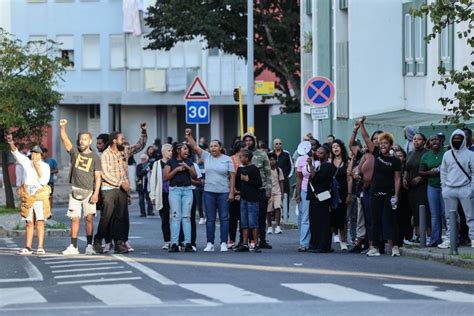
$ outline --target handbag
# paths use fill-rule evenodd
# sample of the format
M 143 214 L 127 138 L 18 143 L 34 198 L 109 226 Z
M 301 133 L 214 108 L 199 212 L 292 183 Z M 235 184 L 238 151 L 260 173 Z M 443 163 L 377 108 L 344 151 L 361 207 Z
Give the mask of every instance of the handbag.
M 89 197 L 92 192 L 91 190 L 84 189 L 76 187 L 73 186 L 71 189 L 71 194 L 73 198 L 79 201 L 83 201 L 87 198 Z
M 325 201 L 331 198 L 331 194 L 329 190 L 328 190 L 321 192 L 318 194 L 315 193 L 315 190 L 310 181 L 309 183 L 310 187 L 317 200 L 321 202 Z

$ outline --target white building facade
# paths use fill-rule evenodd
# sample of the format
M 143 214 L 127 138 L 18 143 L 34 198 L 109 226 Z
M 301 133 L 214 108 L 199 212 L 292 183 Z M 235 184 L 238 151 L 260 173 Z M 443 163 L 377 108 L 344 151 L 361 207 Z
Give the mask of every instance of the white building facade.
M 402 142 L 402 126 L 413 125 L 428 133 L 430 125 L 440 125 L 440 121 L 446 113 L 437 98 L 454 95 L 455 87 L 450 87 L 446 90 L 437 85 L 432 86 L 433 81 L 439 80 L 438 67 L 442 66 L 448 69 L 459 69 L 472 61 L 471 51 L 464 39 L 457 39 L 456 32 L 461 26 L 455 25 L 448 28 L 439 36 L 428 44 L 423 39 L 433 26 L 428 17 L 415 17 L 410 14 L 410 9 L 420 7 L 427 0 L 307 0 L 301 2 L 302 62 L 303 75 L 302 86 L 311 76 L 322 75 L 331 79 L 336 87 L 336 95 L 331 107 L 330 120 L 312 121 L 309 107 L 302 94 L 301 134 L 312 132 L 324 140 L 326 135 L 331 133 L 341 137 L 348 137 L 353 126 L 353 120 L 365 114 L 372 129 L 381 129 L 394 133 L 397 141 Z M 315 39 L 311 44 L 309 38 Z

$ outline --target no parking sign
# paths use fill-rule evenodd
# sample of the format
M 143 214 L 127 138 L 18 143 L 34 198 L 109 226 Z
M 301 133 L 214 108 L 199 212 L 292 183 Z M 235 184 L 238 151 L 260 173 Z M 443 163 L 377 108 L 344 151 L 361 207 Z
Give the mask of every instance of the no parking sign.
M 305 100 L 311 105 L 318 107 L 325 107 L 329 105 L 332 101 L 334 97 L 335 93 L 335 89 L 333 83 L 327 78 L 322 76 L 318 76 L 312 78 L 305 84 L 304 91 Z

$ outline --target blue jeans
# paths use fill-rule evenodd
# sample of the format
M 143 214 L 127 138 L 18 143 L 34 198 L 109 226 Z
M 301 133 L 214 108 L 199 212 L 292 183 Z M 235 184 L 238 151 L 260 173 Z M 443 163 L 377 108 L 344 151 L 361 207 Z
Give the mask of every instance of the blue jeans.
M 204 191 L 204 202 L 207 221 L 206 224 L 207 242 L 214 244 L 215 236 L 215 223 L 218 210 L 220 222 L 220 239 L 221 243 L 226 243 L 228 238 L 229 230 L 229 214 L 228 193 L 218 193 L 208 192 Z
M 309 247 L 310 240 L 311 236 L 310 232 L 309 215 L 309 203 L 310 201 L 306 199 L 307 197 L 307 192 L 301 191 L 301 201 L 298 205 L 298 218 L 299 236 L 299 240 L 300 246 Z
M 259 203 L 257 202 L 253 202 L 245 201 L 247 200 L 241 198 L 240 202 L 241 222 L 241 229 L 257 229 L 259 225 L 258 219 L 259 211 Z
M 191 187 L 170 187 L 169 198 L 170 209 L 171 227 L 171 244 L 178 244 L 179 240 L 180 227 L 182 222 L 184 234 L 184 240 L 185 244 L 191 243 L 191 220 L 190 222 L 192 204 L 193 202 L 193 195 Z
M 442 219 L 445 215 L 445 207 L 441 188 L 436 188 L 428 185 L 427 190 L 428 200 L 431 216 L 431 225 L 432 229 L 430 243 L 432 245 L 436 243 L 442 243 Z

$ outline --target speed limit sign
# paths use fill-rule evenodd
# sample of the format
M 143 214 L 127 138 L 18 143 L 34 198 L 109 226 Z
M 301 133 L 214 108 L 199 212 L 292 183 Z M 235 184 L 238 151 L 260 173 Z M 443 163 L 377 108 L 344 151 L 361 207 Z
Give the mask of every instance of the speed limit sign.
M 209 105 L 209 100 L 194 100 L 192 101 L 186 101 L 186 124 L 210 124 Z

